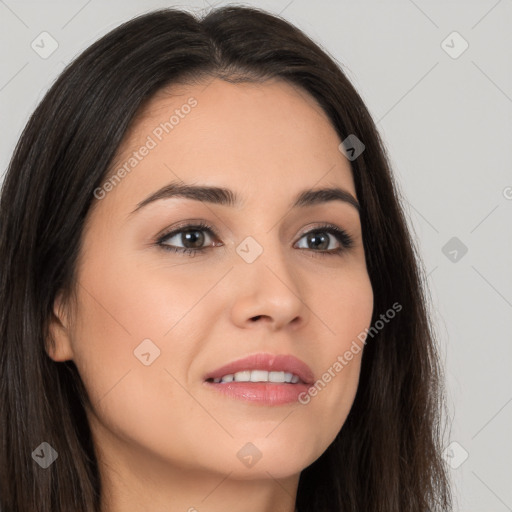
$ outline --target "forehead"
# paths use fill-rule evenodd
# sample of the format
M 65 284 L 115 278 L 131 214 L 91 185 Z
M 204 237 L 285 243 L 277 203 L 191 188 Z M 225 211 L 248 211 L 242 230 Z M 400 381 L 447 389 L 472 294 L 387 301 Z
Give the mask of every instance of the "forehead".
M 338 148 L 341 141 L 326 114 L 314 98 L 301 88 L 281 80 L 272 80 L 258 83 L 246 82 L 235 84 L 211 78 L 200 83 L 190 84 L 175 84 L 160 91 L 147 103 L 132 125 L 118 151 L 112 168 L 114 172 L 122 166 L 129 170 L 122 184 L 132 203 L 139 201 L 142 194 L 176 180 L 221 186 L 240 191 L 241 197 L 255 191 L 269 199 L 278 193 L 292 195 L 293 191 L 319 185 L 334 185 L 341 186 L 356 196 L 349 162 Z

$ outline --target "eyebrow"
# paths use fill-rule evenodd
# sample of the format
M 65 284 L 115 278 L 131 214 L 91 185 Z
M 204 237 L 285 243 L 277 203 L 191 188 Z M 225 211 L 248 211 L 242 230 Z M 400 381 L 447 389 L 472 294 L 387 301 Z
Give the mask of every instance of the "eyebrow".
M 130 213 L 130 216 L 152 202 L 164 199 L 179 197 L 220 205 L 232 207 L 240 207 L 242 202 L 240 197 L 236 193 L 229 189 L 222 187 L 186 184 L 182 182 L 172 182 L 158 190 L 137 204 L 136 208 Z M 299 192 L 289 206 L 291 209 L 296 208 L 301 208 L 326 203 L 332 201 L 340 201 L 352 205 L 360 214 L 360 206 L 357 200 L 347 191 L 338 187 L 327 187 L 329 188 L 307 189 Z

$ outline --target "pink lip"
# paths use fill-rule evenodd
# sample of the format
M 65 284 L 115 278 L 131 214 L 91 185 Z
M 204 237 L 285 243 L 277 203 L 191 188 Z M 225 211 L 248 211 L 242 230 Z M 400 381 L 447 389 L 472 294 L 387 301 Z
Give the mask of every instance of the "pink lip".
M 314 375 L 309 366 L 299 359 L 290 355 L 279 355 L 264 353 L 260 353 L 232 362 L 205 375 L 204 379 L 207 386 L 231 397 L 252 402 L 256 402 L 266 405 L 277 405 L 299 401 L 299 395 L 307 392 L 310 386 L 314 381 Z M 298 376 L 300 380 L 297 384 L 287 383 L 253 382 L 234 382 L 218 383 L 210 382 L 209 379 L 220 378 L 225 375 L 253 369 L 257 370 L 280 371 L 292 373 Z

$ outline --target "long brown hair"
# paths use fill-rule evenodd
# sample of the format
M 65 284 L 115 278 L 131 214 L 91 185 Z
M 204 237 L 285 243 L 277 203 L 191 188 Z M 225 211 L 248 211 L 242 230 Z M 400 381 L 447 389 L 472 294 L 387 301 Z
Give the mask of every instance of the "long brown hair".
M 167 85 L 215 76 L 228 81 L 262 82 L 270 78 L 281 78 L 311 94 L 326 112 L 341 140 L 354 133 L 365 145 L 364 153 L 350 162 L 360 206 L 366 262 L 374 294 L 373 325 L 391 304 L 398 303 L 404 308 L 384 329 L 366 340 L 357 395 L 342 430 L 325 452 L 300 474 L 297 502 L 298 511 L 431 512 L 451 509 L 451 495 L 447 469 L 441 456 L 444 411 L 443 381 L 435 337 L 430 321 L 422 267 L 408 229 L 383 144 L 367 108 L 336 62 L 302 32 L 279 17 L 254 8 L 231 6 L 213 10 L 201 20 L 175 8 L 155 11 L 125 23 L 98 40 L 65 69 L 32 115 L 17 145 L 4 181 L 0 201 L 0 440 L 0 503 L 2 511 L 91 512 L 99 510 L 101 487 L 95 453 L 83 406 L 88 398 L 74 362 L 52 362 L 45 350 L 55 297 L 60 290 L 71 298 L 76 286 L 75 272 L 84 222 L 94 202 L 93 191 L 102 183 L 127 130 L 150 97 Z M 30 455 L 43 442 L 48 442 L 58 453 L 57 461 L 43 470 Z

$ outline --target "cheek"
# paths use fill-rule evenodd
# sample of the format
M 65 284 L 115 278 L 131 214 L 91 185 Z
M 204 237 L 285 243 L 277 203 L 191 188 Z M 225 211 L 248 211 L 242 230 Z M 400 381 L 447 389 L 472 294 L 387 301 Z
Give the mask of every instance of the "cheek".
M 193 424 L 201 425 L 205 420 L 205 413 L 182 387 L 187 384 L 187 369 L 200 347 L 200 343 L 194 344 L 190 341 L 199 338 L 201 327 L 194 306 L 218 278 L 215 274 L 193 279 L 178 266 L 173 269 L 171 282 L 169 269 L 136 265 L 119 255 L 108 260 L 89 257 L 87 266 L 79 277 L 79 315 L 73 331 L 73 343 L 74 360 L 89 396 L 94 414 L 90 420 L 100 419 L 101 424 L 124 438 L 141 441 L 157 450 L 173 439 L 169 434 L 170 425 L 183 425 L 183 440 L 187 439 L 186 430 Z M 142 364 L 144 359 L 151 361 L 149 365 Z M 207 313 L 201 306 L 196 310 Z M 202 321 L 208 326 L 205 314 Z M 148 347 L 139 351 L 139 346 Z M 168 450 L 176 450 L 169 445 Z
M 97 303 L 89 306 L 90 314 L 101 327 L 101 337 L 106 330 L 120 336 L 128 336 L 133 342 L 147 338 L 157 340 L 168 339 L 176 329 L 174 328 L 193 311 L 197 303 L 204 298 L 226 270 L 218 267 L 212 272 L 210 265 L 194 265 L 193 258 L 162 255 L 160 258 L 149 258 L 128 248 L 124 251 L 117 251 L 112 247 L 110 259 L 91 257 L 82 278 L 90 293 L 83 295 L 86 302 L 92 300 Z
M 328 333 L 322 337 L 322 348 L 316 354 L 321 355 L 322 365 L 312 390 L 303 398 L 303 402 L 312 408 L 315 416 L 327 429 L 326 434 L 333 439 L 341 428 L 350 410 L 357 391 L 366 330 L 370 327 L 373 310 L 373 293 L 368 274 L 364 272 L 347 274 L 331 281 L 328 291 L 322 294 L 315 303 L 318 308 L 317 315 L 323 322 Z
M 185 449 L 192 450 L 186 443 L 186 430 L 191 423 L 200 424 L 204 419 L 198 406 L 180 384 L 184 384 L 187 352 L 183 355 L 184 345 L 169 350 L 169 344 L 175 340 L 170 334 L 166 339 L 154 337 L 154 345 L 149 344 L 143 352 L 137 349 L 143 339 L 126 332 L 114 318 L 102 307 L 108 305 L 103 296 L 102 306 L 90 297 L 82 297 L 80 321 L 74 334 L 74 360 L 90 399 L 89 421 L 95 424 L 97 432 L 111 432 L 123 439 L 142 445 L 156 453 L 173 453 L 186 461 Z M 170 433 L 172 425 L 184 426 L 180 435 L 181 445 L 177 447 Z M 149 353 L 150 365 L 143 364 L 144 353 Z M 145 318 L 142 307 L 138 309 L 138 318 Z M 156 358 L 155 347 L 160 351 Z M 140 359 L 134 353 L 136 349 Z
M 333 363 L 337 356 L 349 349 L 353 340 L 357 341 L 359 336 L 370 326 L 373 310 L 373 292 L 370 280 L 365 268 L 360 268 L 357 272 L 347 268 L 347 272 L 333 273 L 329 279 L 323 279 L 323 285 L 315 294 L 315 298 L 311 304 L 311 309 L 315 308 L 314 312 L 324 325 L 324 340 L 325 355 L 329 354 Z

